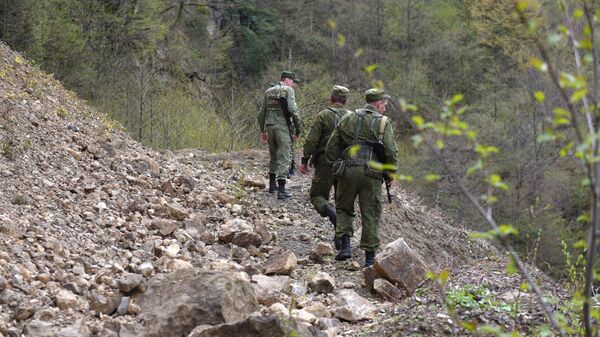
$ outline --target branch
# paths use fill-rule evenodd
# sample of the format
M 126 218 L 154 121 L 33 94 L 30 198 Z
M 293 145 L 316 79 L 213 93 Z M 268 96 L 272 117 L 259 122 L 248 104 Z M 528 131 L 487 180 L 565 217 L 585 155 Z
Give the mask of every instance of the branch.
M 508 237 L 504 235 L 499 235 L 498 238 L 500 242 L 509 253 L 510 257 L 514 260 L 520 272 L 527 280 L 532 290 L 536 296 L 537 300 L 552 326 L 561 337 L 566 337 L 565 332 L 560 328 L 553 311 L 546 302 L 541 291 L 538 287 L 533 277 L 529 272 L 520 258 L 508 240 Z M 487 211 L 470 191 L 466 187 L 462 178 L 458 176 L 451 167 L 448 161 L 437 147 L 426 137 L 424 137 L 424 142 L 427 146 L 435 155 L 438 160 L 443 166 L 448 175 L 453 179 L 461 192 L 468 199 L 478 212 L 486 221 L 493 230 L 499 232 L 499 228 L 491 214 L 491 210 Z M 407 116 L 406 112 L 400 109 L 402 114 L 414 130 L 419 130 L 415 123 Z

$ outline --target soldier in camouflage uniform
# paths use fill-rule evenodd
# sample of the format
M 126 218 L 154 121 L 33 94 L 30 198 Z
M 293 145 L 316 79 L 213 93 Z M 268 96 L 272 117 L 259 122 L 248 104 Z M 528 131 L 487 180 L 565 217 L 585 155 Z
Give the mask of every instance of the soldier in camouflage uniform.
M 396 168 L 397 162 L 397 148 L 394 138 L 392 126 L 388 118 L 382 115 L 385 110 L 388 97 L 382 89 L 370 89 L 365 92 L 366 104 L 363 109 L 358 109 L 344 116 L 335 129 L 326 147 L 325 154 L 328 161 L 332 162 L 334 171 L 339 168 L 339 164 L 343 162 L 344 167 L 338 171 L 344 173 L 337 176 L 336 207 L 337 215 L 336 238 L 341 239 L 342 248 L 335 258 L 337 260 L 345 260 L 351 258 L 351 252 L 350 239 L 353 235 L 354 207 L 356 197 L 358 196 L 362 222 L 362 233 L 359 247 L 365 251 L 365 267 L 374 264 L 375 252 L 379 246 L 379 222 L 381 213 L 383 173 L 366 164 L 371 160 L 375 160 L 373 149 L 367 142 L 381 140 L 385 146 L 383 163 Z M 385 183 L 390 183 L 392 178 L 391 174 Z
M 311 202 L 314 207 L 321 216 L 328 217 L 335 230 L 336 224 L 336 214 L 335 209 L 329 201 L 331 189 L 334 185 L 335 179 L 331 171 L 331 165 L 326 159 L 324 155 L 326 145 L 335 127 L 344 115 L 350 112 L 344 106 L 346 102 L 349 90 L 343 86 L 335 85 L 329 98 L 330 106 L 326 109 L 320 111 L 315 117 L 314 123 L 307 136 L 304 146 L 300 169 L 301 173 L 307 173 L 311 165 L 315 168 L 315 172 L 312 181 L 309 194 Z M 341 245 L 341 240 L 334 239 L 336 249 L 340 249 Z
M 272 193 L 278 188 L 278 199 L 286 199 L 292 196 L 285 188 L 286 181 L 289 171 L 291 148 L 292 141 L 296 141 L 300 133 L 300 119 L 297 105 L 295 99 L 295 93 L 293 88 L 299 81 L 298 77 L 292 72 L 288 71 L 282 71 L 280 83 L 271 87 L 265 92 L 264 99 L 258 115 L 258 120 L 261 132 L 260 136 L 262 143 L 268 143 L 270 156 L 269 171 L 269 192 Z M 290 115 L 291 122 L 286 116 L 283 107 L 286 107 Z M 291 138 L 290 131 L 292 121 L 295 133 Z

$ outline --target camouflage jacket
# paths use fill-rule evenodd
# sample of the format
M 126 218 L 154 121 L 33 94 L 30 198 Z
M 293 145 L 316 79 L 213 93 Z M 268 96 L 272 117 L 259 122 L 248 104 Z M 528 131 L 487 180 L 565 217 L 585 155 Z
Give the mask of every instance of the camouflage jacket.
M 265 93 L 264 98 L 258 116 L 259 127 L 261 132 L 265 132 L 266 126 L 276 126 L 288 129 L 288 123 L 279 101 L 279 97 L 285 97 L 287 102 L 287 106 L 290 113 L 293 124 L 295 134 L 300 135 L 300 119 L 297 105 L 295 99 L 295 93 L 293 88 L 285 85 L 277 84 L 268 89 Z
M 339 122 L 327 144 L 325 152 L 326 157 L 329 162 L 333 162 L 339 159 L 351 159 L 348 149 L 355 144 L 355 131 L 359 129 L 356 145 L 362 145 L 367 140 L 377 140 L 379 137 L 379 129 L 382 116 L 373 105 L 366 104 L 363 109 L 357 109 L 365 112 L 362 121 L 362 126 L 357 129 L 357 125 L 360 119 L 358 113 L 354 111 L 344 116 Z M 385 147 L 385 163 L 397 166 L 397 147 L 394 139 L 393 130 L 390 120 L 387 118 L 382 139 Z
M 312 155 L 313 163 L 317 158 L 318 156 L 324 153 L 326 145 L 335 127 L 346 113 L 350 112 L 340 104 L 336 103 L 328 108 L 320 111 L 315 117 L 313 125 L 309 131 L 303 149 L 303 156 L 301 160 L 302 164 L 307 164 Z

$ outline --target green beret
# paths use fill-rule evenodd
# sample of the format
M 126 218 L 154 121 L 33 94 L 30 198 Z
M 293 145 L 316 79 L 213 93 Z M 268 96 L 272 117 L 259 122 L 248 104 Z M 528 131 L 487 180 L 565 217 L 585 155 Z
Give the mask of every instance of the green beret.
M 281 79 L 287 78 L 292 79 L 295 83 L 299 83 L 300 81 L 299 77 L 293 72 L 289 71 L 283 71 L 281 74 Z
M 347 97 L 349 93 L 349 89 L 343 86 L 338 85 L 334 85 L 333 89 L 330 96 L 342 98 L 346 98 Z
M 366 91 L 365 92 L 365 98 L 367 103 L 374 102 L 382 99 L 386 99 L 390 98 L 390 96 L 385 94 L 385 90 L 377 88 L 372 88 Z

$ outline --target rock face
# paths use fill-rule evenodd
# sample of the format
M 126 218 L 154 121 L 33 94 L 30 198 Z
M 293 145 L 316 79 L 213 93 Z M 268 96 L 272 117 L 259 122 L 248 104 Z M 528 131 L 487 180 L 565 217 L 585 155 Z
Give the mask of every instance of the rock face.
M 385 246 L 382 252 L 376 255 L 374 267 L 378 274 L 389 281 L 393 284 L 411 294 L 423 280 L 427 269 L 421 257 L 415 251 L 410 248 L 402 238 L 392 242 Z
M 146 337 L 160 337 L 164 336 L 185 337 L 197 326 L 203 324 L 208 324 L 212 325 L 237 322 L 246 318 L 258 309 L 258 305 L 253 287 L 248 282 L 235 277 L 231 274 L 220 272 L 204 271 L 196 269 L 184 269 L 168 274 L 159 274 L 150 279 L 147 291 L 136 298 L 135 302 L 141 307 L 143 318 L 146 324 Z

